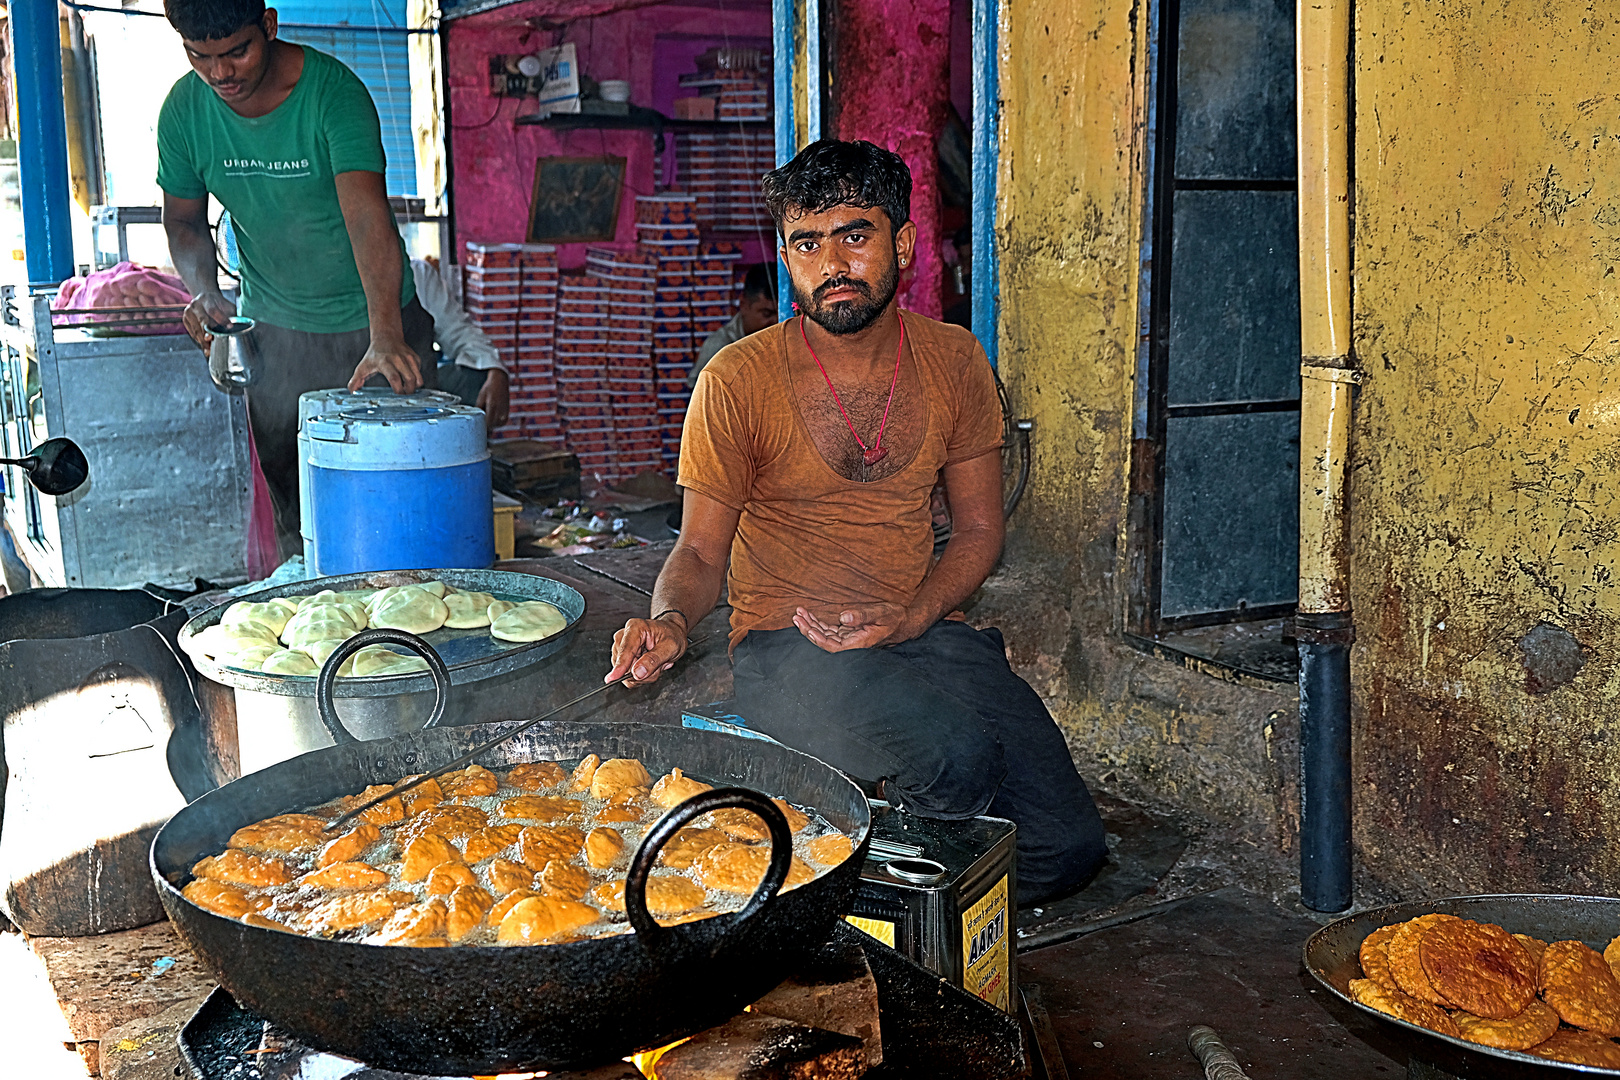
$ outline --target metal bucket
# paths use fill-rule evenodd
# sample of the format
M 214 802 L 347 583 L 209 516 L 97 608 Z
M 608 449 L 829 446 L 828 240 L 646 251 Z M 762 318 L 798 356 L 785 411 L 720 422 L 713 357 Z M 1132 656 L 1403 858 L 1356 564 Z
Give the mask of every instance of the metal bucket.
M 322 578 L 259 590 L 232 600 L 262 602 L 276 597 L 309 595 L 325 589 L 344 590 L 439 580 L 457 588 L 489 592 L 503 599 L 542 600 L 556 605 L 569 620 L 563 631 L 539 641 L 517 645 L 493 640 L 486 629 L 438 630 L 422 636 L 444 659 L 451 686 L 447 723 L 461 725 L 528 718 L 544 699 L 546 672 L 541 662 L 565 647 L 585 609 L 585 599 L 575 590 L 552 579 L 501 571 L 449 569 L 350 575 Z M 233 668 L 194 658 L 200 675 L 197 698 L 214 745 L 220 748 L 222 772 L 233 779 L 334 743 L 316 708 L 316 677 L 270 675 Z M 434 710 L 436 693 L 431 673 L 338 679 L 335 708 L 344 726 L 360 740 L 373 740 L 422 729 Z M 180 633 L 181 644 L 220 619 L 227 605 L 221 605 L 192 618 Z

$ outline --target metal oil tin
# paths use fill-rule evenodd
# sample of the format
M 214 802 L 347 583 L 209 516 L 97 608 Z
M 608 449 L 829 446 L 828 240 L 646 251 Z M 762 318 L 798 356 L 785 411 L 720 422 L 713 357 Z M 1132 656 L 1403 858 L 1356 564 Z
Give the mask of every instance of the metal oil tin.
M 961 821 L 930 820 L 901 812 L 884 801 L 872 800 L 872 843 L 847 921 L 922 965 L 1010 1014 L 1018 1001 L 1012 934 L 1015 917 L 1016 878 L 1015 859 L 1016 826 L 1009 820 L 985 816 Z

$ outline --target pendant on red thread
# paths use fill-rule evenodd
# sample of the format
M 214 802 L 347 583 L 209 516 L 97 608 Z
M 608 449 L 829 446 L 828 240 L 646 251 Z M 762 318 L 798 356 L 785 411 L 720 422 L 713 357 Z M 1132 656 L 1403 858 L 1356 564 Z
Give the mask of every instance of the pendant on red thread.
M 875 447 L 863 451 L 863 461 L 866 466 L 870 467 L 876 464 L 886 457 L 888 449 L 880 447 Z

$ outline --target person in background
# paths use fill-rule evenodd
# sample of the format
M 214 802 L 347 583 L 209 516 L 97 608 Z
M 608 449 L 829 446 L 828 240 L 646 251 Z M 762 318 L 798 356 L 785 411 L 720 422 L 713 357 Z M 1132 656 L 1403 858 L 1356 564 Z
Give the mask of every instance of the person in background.
M 946 308 L 942 318 L 944 322 L 972 330 L 971 263 L 972 259 L 971 226 L 962 226 L 953 236 L 951 242 L 955 250 L 954 272 L 957 299 Z
M 338 60 L 311 48 L 279 40 L 277 12 L 259 0 L 165 0 L 164 13 L 178 33 L 193 71 L 172 87 L 157 119 L 158 183 L 164 193 L 163 217 L 173 263 L 194 297 L 182 317 L 187 330 L 205 351 L 213 342 L 209 327 L 225 324 L 239 309 L 220 292 L 216 250 L 206 214 L 210 194 L 230 211 L 241 262 L 240 314 L 257 321 L 258 379 L 246 392 L 250 425 L 275 512 L 277 543 L 283 559 L 301 551 L 296 443 L 298 398 L 302 393 L 346 384 L 355 389 L 377 374 L 402 394 L 432 384 L 436 372 L 419 358 L 432 349 L 432 321 L 419 302 L 384 183 L 386 163 L 377 110 L 363 83 Z
M 748 268 L 739 309 L 735 316 L 706 339 L 688 377 L 688 387 L 695 386 L 698 374 L 720 350 L 726 346 L 777 323 L 777 282 L 774 264 L 756 264 Z
M 505 424 L 509 413 L 509 376 L 501 362 L 498 350 L 466 314 L 439 268 L 426 260 L 412 259 L 410 264 L 417 287 L 417 299 L 433 319 L 434 335 L 440 354 L 437 370 L 438 388 L 456 394 L 466 404 L 478 407 L 486 413 L 486 429 L 491 431 Z

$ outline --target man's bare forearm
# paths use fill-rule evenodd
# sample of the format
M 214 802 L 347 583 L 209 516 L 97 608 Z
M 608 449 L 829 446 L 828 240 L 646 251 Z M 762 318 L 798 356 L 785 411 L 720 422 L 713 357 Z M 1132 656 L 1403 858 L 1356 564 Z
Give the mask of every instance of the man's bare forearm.
M 215 248 L 208 230 L 189 221 L 166 219 L 164 223 L 172 261 L 177 272 L 193 295 L 219 292 L 219 287 Z
M 907 609 L 907 621 L 918 634 L 950 612 L 958 609 L 983 583 L 993 569 L 1000 554 L 1004 535 L 1004 529 L 992 526 L 956 530 L 948 542 L 939 561 L 928 574 Z
M 725 566 L 708 563 L 694 548 L 677 543 L 661 571 L 654 589 L 650 614 L 656 616 L 670 609 L 679 612 L 685 620 L 688 631 L 712 611 L 718 599 L 725 575 Z
M 404 263 L 399 235 L 389 205 L 382 175 L 363 171 L 339 173 L 335 180 L 341 208 L 367 304 L 372 342 L 403 343 L 400 297 Z

